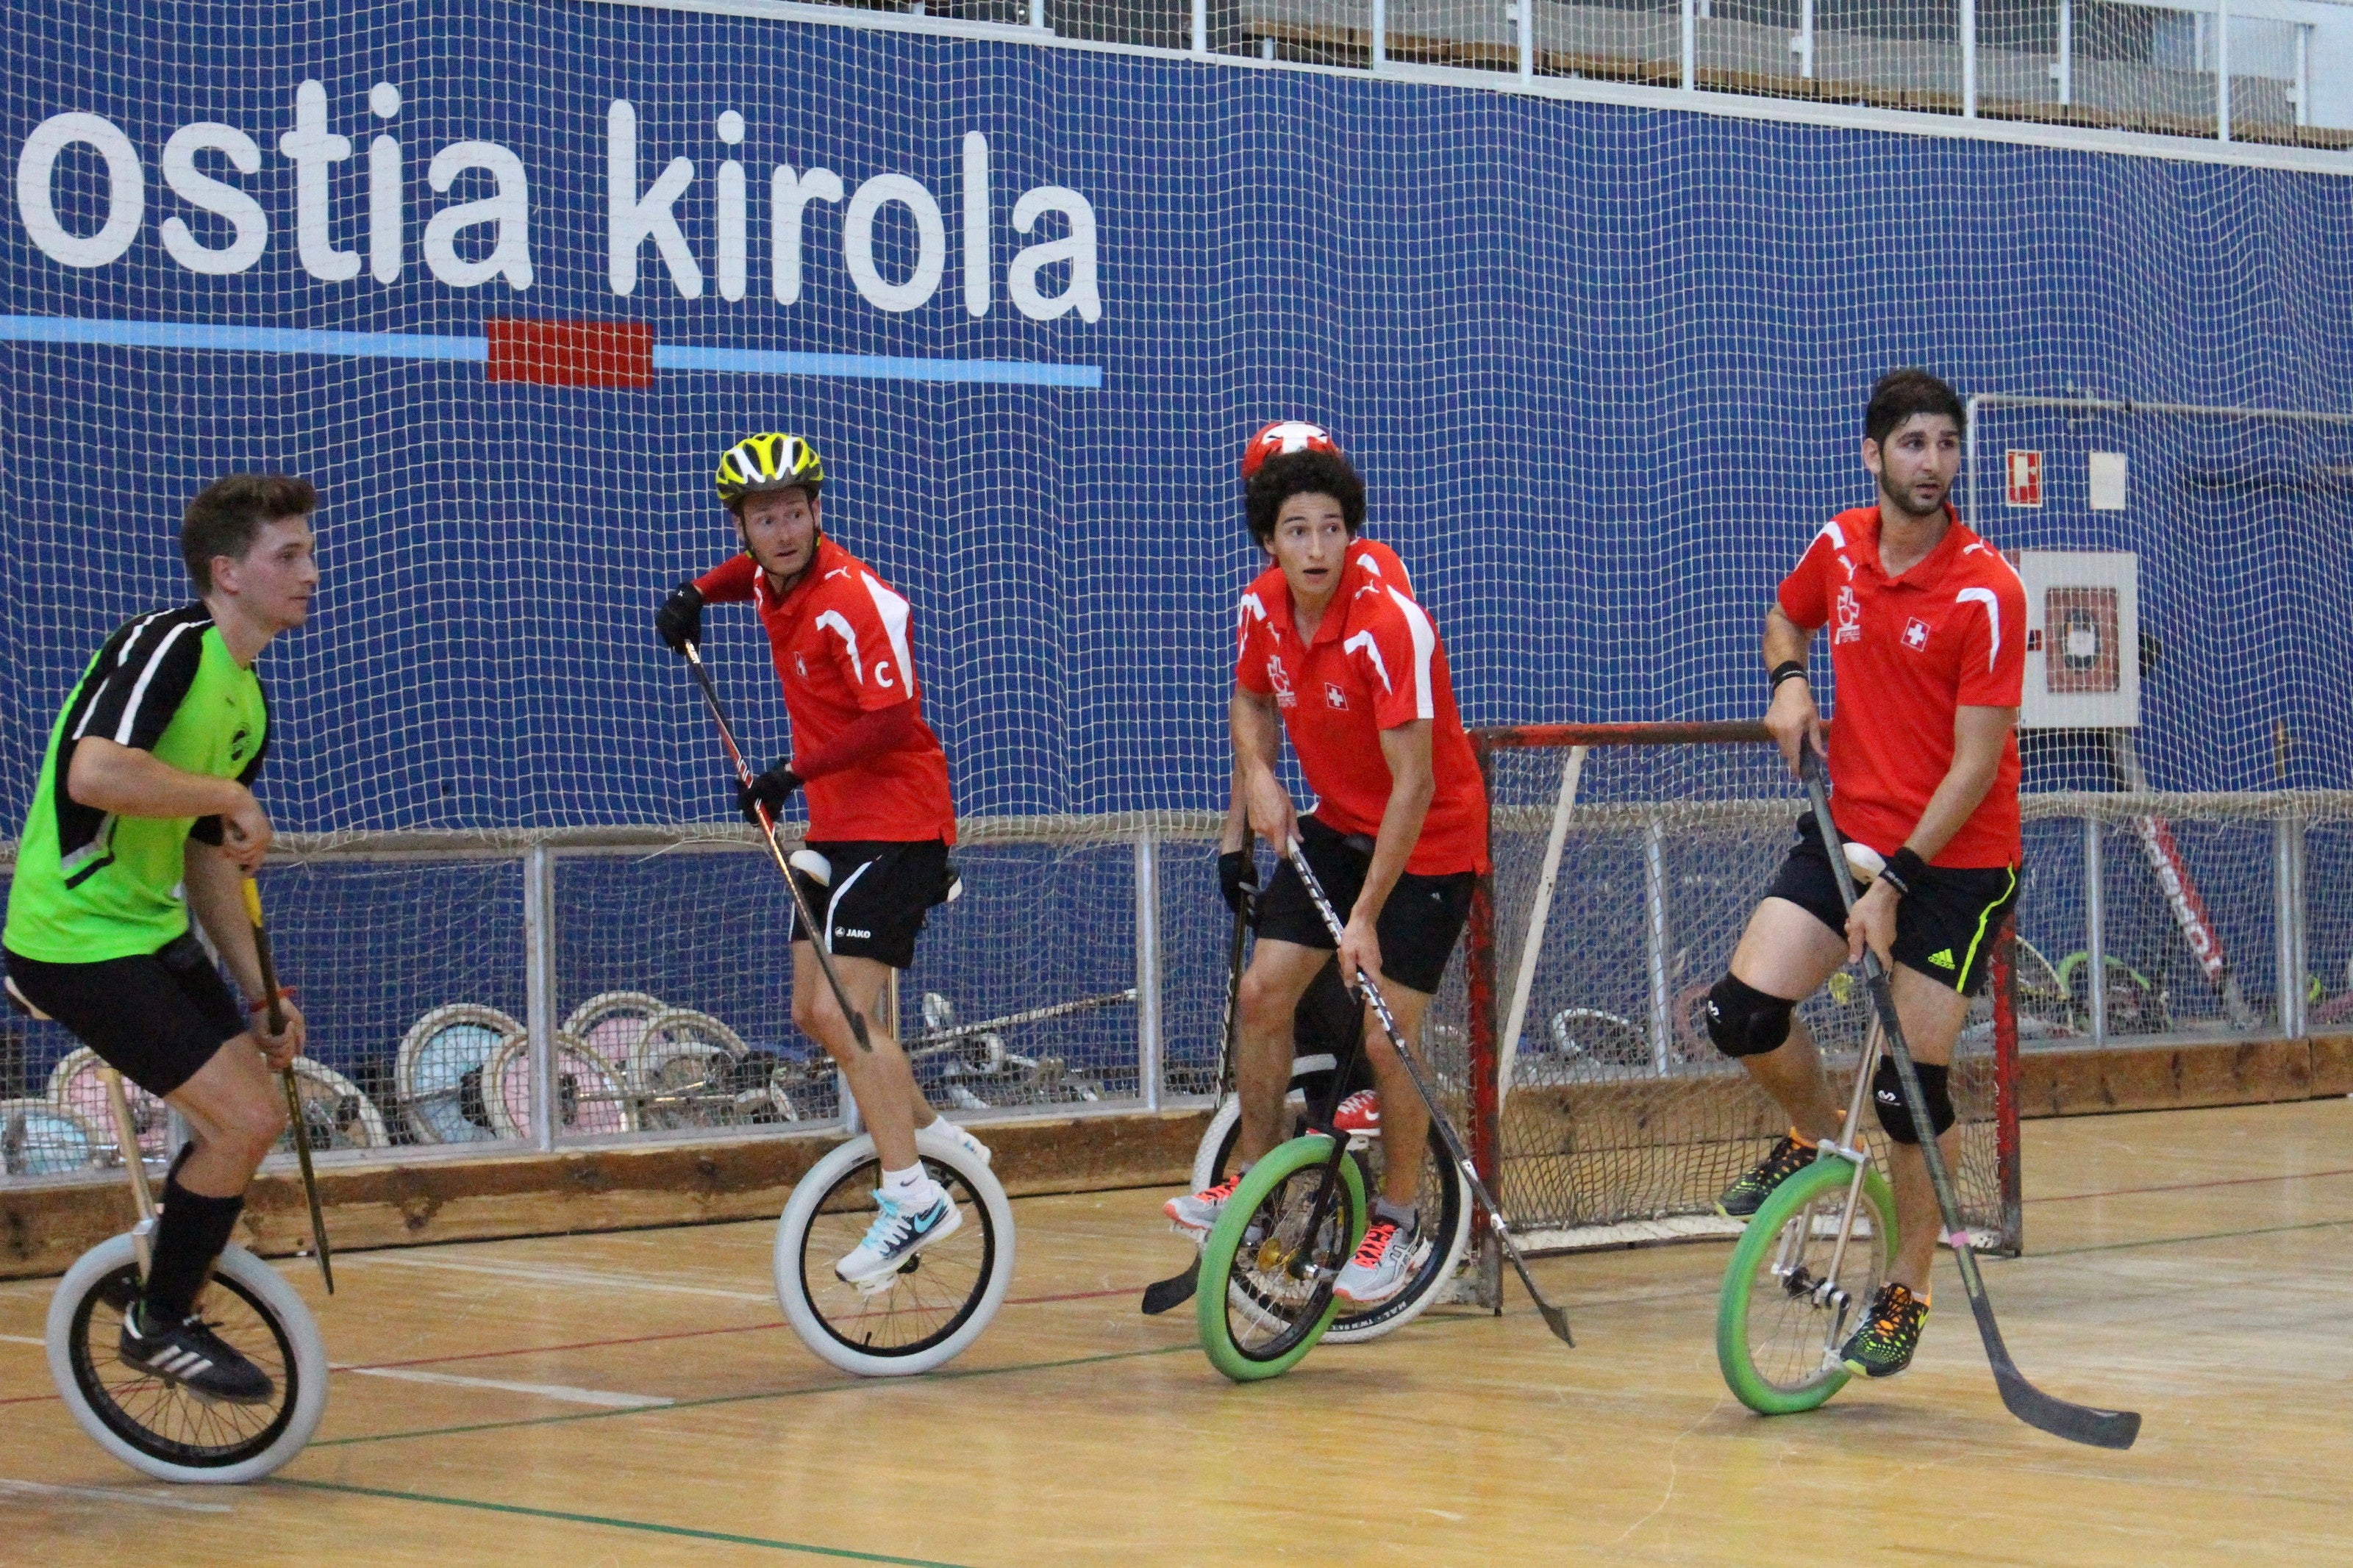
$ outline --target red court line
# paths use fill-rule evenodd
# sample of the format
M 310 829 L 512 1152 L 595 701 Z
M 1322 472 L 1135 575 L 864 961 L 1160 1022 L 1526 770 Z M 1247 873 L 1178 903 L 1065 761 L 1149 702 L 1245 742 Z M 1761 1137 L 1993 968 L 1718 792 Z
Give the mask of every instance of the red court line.
M 2353 1168 L 2284 1174 L 2219 1179 L 2199 1182 L 2031 1197 L 2023 1200 L 2030 1204 L 2074 1201 L 2112 1196 L 2200 1190 L 2236 1185 L 2316 1179 L 2353 1175 Z

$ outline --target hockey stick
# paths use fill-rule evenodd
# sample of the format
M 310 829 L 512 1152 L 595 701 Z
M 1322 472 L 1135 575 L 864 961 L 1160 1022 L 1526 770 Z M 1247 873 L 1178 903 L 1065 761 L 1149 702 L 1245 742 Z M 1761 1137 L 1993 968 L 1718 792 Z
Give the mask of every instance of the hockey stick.
M 1136 1001 L 1139 993 L 1134 986 L 1122 990 L 1028 1009 L 976 1021 L 923 1031 L 902 1039 L 902 1047 L 909 1051 L 945 1044 L 1005 1028 L 1063 1017 L 1102 1007 Z
M 1465 1182 L 1487 1215 L 1489 1226 L 1513 1264 L 1547 1327 L 1567 1345 L 1575 1346 L 1565 1311 L 1540 1292 L 1496 1200 L 1485 1185 L 1459 1135 L 1442 1110 L 1422 1068 L 1408 1046 L 1378 986 L 1359 968 L 1356 983 L 1404 1064 L 1416 1090 Z M 1294 837 L 1287 847 L 1288 856 L 1336 945 L 1343 940 L 1345 929 L 1307 860 L 1301 844 Z
M 2114 1449 L 2130 1448 L 2142 1423 L 2139 1413 L 2105 1410 L 2060 1400 L 2034 1387 L 2020 1373 L 2006 1348 L 1981 1278 L 1949 1173 L 1936 1138 L 1919 1141 L 1946 1232 L 2004 1405 L 2024 1423 L 2071 1441 Z M 1867 990 L 1883 1032 L 1889 1059 L 1894 1062 L 1906 1107 L 1916 1126 L 1926 1124 L 1924 1090 L 1894 1005 L 1890 977 L 1876 953 L 1866 945 L 1862 960 Z M 1801 772 L 1815 820 L 1826 847 L 1842 843 L 1827 800 L 1827 768 L 1810 743 L 1801 753 Z M 1851 912 L 1857 898 L 1852 874 L 1842 853 L 1828 854 L 1844 905 Z
M 291 1065 L 280 1072 L 309 1214 L 316 1259 L 329 1295 L 334 1294 L 330 1246 L 315 1175 L 308 1126 Z M 286 1026 L 272 950 L 265 923 L 257 881 L 249 875 L 240 879 L 243 900 L 251 928 L 265 998 L 265 1013 L 268 1028 L 273 1037 L 283 1035 Z
M 1241 983 L 1244 952 L 1250 921 L 1250 901 L 1246 898 L 1235 911 L 1229 952 L 1229 973 L 1223 1028 L 1221 1032 L 1217 1076 L 1220 1095 L 1227 1091 L 1239 1022 L 1239 995 Z M 1140 1309 L 1145 1315 L 1161 1315 L 1191 1299 L 1197 1290 L 1199 1264 L 1198 1253 L 1179 1274 L 1146 1286 Z
M 784 879 L 825 978 L 862 1052 L 871 1053 L 872 1048 L 866 1021 L 861 1012 L 852 1005 L 833 964 L 827 935 L 818 921 L 777 839 L 776 823 L 764 804 L 754 803 L 765 842 Z M 713 680 L 693 641 L 687 641 L 682 647 L 741 784 L 748 787 L 754 779 L 723 710 Z

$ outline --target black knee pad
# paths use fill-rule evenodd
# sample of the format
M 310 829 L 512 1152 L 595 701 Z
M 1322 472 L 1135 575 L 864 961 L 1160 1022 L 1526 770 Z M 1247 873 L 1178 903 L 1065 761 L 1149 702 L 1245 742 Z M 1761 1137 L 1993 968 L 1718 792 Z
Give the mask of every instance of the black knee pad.
M 1775 1050 L 1787 1040 L 1795 1003 L 1767 994 L 1727 973 L 1709 993 L 1705 1019 L 1710 1037 L 1723 1055 L 1733 1058 L 1760 1055 Z
M 1890 1138 L 1902 1144 L 1915 1144 L 1920 1142 L 1915 1121 L 1904 1101 L 1898 1074 L 1892 1058 L 1883 1056 L 1873 1078 L 1873 1099 L 1880 1123 Z M 1952 1126 L 1957 1119 L 1949 1092 L 1949 1068 L 1927 1063 L 1915 1063 L 1934 1133 L 1939 1136 Z

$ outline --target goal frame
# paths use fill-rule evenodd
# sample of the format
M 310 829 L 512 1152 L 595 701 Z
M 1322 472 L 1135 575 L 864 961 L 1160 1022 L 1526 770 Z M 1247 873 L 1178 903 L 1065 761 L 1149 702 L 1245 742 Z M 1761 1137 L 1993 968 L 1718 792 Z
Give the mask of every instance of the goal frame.
M 1492 1191 L 1503 1192 L 1503 1036 L 1514 978 L 1502 972 L 1500 957 L 1509 935 L 1499 930 L 1491 838 L 1490 868 L 1476 880 L 1466 932 L 1466 1042 L 1470 1058 L 1471 1145 L 1473 1162 Z M 1993 1122 L 2000 1231 L 1982 1237 L 1981 1252 L 2015 1257 L 2024 1249 L 2018 1091 L 2019 1037 L 2016 1013 L 2013 918 L 2006 921 L 1996 939 L 1989 969 L 1994 1070 Z M 1484 727 L 1471 731 L 1472 749 L 1492 803 L 1496 754 L 1503 752 L 1682 745 L 1765 744 L 1771 740 L 1761 722 L 1743 721 L 1633 722 L 1551 722 Z M 1671 1220 L 1609 1230 L 1642 1230 L 1642 1235 L 1607 1235 L 1541 1250 L 1567 1251 L 1713 1234 L 1699 1226 L 1678 1226 Z M 1493 1257 L 1482 1259 L 1482 1283 L 1500 1284 Z M 1491 1304 L 1500 1299 L 1492 1289 L 1482 1289 Z

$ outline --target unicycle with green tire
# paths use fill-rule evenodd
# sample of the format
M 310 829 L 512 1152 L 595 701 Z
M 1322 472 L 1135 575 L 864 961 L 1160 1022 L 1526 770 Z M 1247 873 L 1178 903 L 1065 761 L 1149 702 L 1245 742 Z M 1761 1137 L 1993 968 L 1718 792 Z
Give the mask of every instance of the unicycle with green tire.
M 1730 1390 L 1746 1406 L 1766 1415 L 1815 1410 L 1838 1392 L 1851 1376 L 1839 1354 L 1894 1258 L 1897 1238 L 1894 1196 L 1854 1131 L 1860 1125 L 1883 1037 L 1874 1025 L 1864 1046 L 1846 1121 L 1850 1142 L 1823 1142 L 1818 1160 L 1784 1182 L 1749 1220 L 1734 1251 L 1721 1293 L 1715 1339 L 1720 1367 Z
M 1344 1140 L 1325 1127 L 1292 1139 L 1256 1163 L 1240 1184 L 1202 1247 L 1196 1309 L 1202 1346 L 1217 1370 L 1237 1382 L 1258 1381 L 1287 1373 L 1317 1343 L 1339 1310 L 1334 1287 L 1368 1225 L 1363 1182 Z

